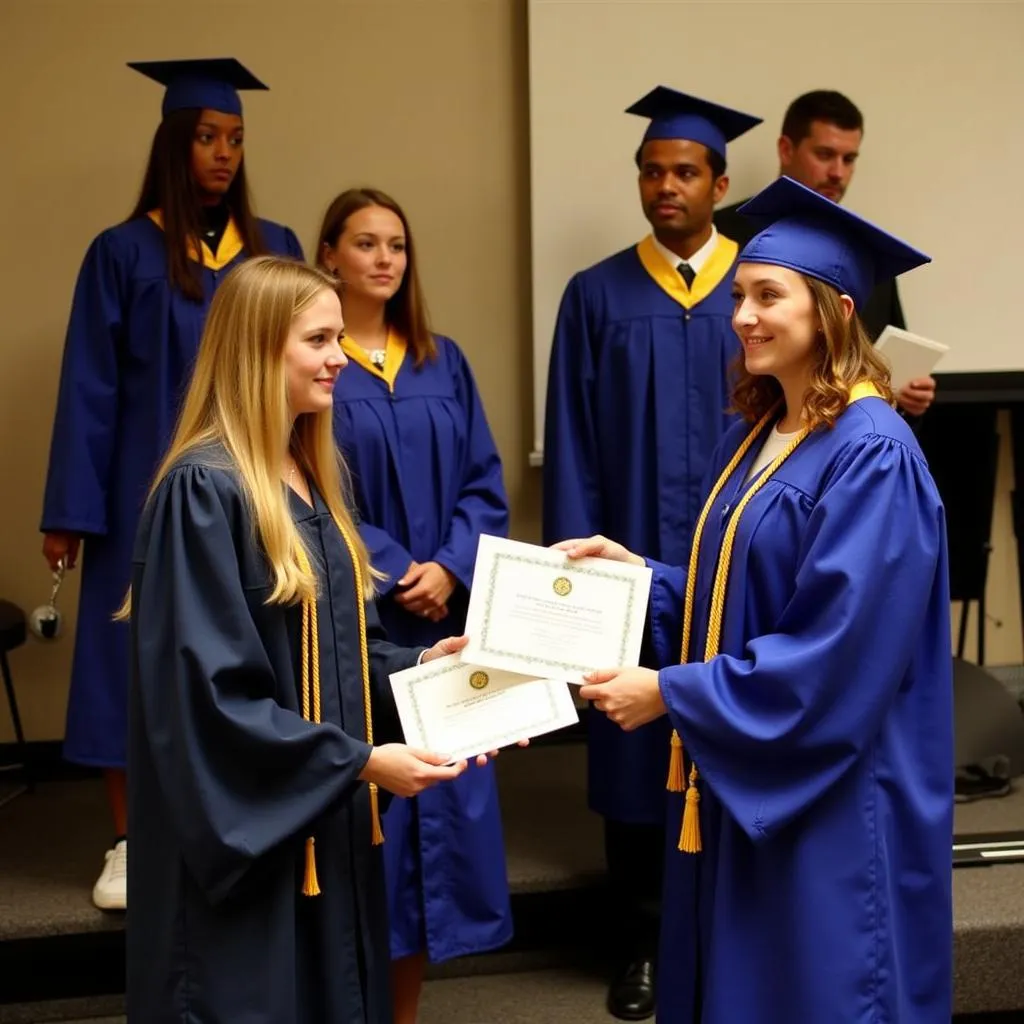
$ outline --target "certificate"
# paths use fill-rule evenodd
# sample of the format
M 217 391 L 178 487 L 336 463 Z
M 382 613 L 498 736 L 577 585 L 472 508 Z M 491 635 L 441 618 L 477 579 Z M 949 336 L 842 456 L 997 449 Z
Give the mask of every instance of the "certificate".
M 950 347 L 944 344 L 887 324 L 875 345 L 876 351 L 881 352 L 891 371 L 891 384 L 893 391 L 897 393 L 907 385 L 910 380 L 928 376 Z
M 406 743 L 461 760 L 577 723 L 578 715 L 569 689 L 564 681 L 537 679 L 474 665 L 456 653 L 391 675 L 390 679 Z
M 583 673 L 593 669 L 637 665 L 647 610 L 652 574 L 648 567 L 597 558 L 570 559 L 560 551 L 484 535 L 480 539 L 465 629 L 470 641 L 462 653 L 465 660 L 490 667 L 545 678 L 558 678 L 579 684 Z

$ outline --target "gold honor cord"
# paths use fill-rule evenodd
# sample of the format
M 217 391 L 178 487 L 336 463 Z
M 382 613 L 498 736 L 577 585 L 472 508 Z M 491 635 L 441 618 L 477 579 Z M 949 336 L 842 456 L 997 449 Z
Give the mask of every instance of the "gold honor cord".
M 732 552 L 740 518 L 748 503 L 812 431 L 804 427 L 751 485 L 733 512 L 722 541 L 712 594 L 704 656 L 705 664 L 719 653 L 725 603 Z M 718 496 L 755 441 L 776 415 L 780 402 L 766 413 L 744 440 L 715 483 L 697 521 L 692 542 L 684 606 L 683 636 L 680 663 L 688 663 L 700 546 L 704 525 Z M 697 788 L 698 768 L 691 759 L 681 832 L 678 848 L 681 852 L 698 853 L 702 850 L 698 812 L 699 792 Z M 682 741 L 677 731 L 672 731 L 668 791 L 679 792 L 684 790 L 682 764 Z M 868 397 L 882 397 L 871 382 L 859 382 L 850 391 L 850 403 Z
M 321 718 L 317 601 L 315 596 L 302 601 L 301 680 L 302 687 L 301 698 L 303 719 L 320 724 Z M 372 710 L 366 623 L 362 570 L 354 543 L 346 527 L 335 517 L 335 523 L 346 545 L 353 567 L 357 600 L 366 742 L 373 746 Z M 306 839 L 305 873 L 302 891 L 305 896 L 315 896 L 321 893 L 317 878 L 315 854 L 315 838 L 311 836 Z M 376 784 L 371 782 L 368 786 L 370 798 L 373 845 L 380 845 L 384 839 L 380 821 L 378 791 Z M 303 572 L 313 574 L 306 552 L 300 547 L 297 551 L 299 565 Z

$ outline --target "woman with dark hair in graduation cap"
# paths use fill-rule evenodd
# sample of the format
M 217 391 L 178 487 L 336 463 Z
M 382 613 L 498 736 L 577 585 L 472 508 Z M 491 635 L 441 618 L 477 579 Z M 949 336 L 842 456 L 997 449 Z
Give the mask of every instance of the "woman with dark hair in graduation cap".
M 669 821 L 680 841 L 666 856 L 661 962 L 658 1017 L 665 1024 L 891 1021 L 948 1024 L 951 1012 L 952 683 L 944 510 L 916 440 L 893 406 L 887 373 L 856 314 L 876 281 L 925 263 L 929 258 L 791 179 L 780 178 L 744 207 L 763 227 L 740 254 L 734 285 L 734 326 L 743 346 L 743 371 L 733 397 L 744 418 L 719 443 L 708 479 L 709 491 L 692 540 L 688 571 L 655 564 L 649 623 L 661 668 L 596 671 L 580 694 L 626 731 L 665 716 L 674 729 Z M 622 547 L 599 537 L 560 545 L 572 554 L 641 561 Z
M 352 469 L 362 534 L 374 566 L 386 575 L 380 584 L 379 613 L 391 639 L 401 643 L 428 644 L 463 629 L 480 534 L 507 535 L 508 513 L 501 463 L 468 362 L 455 341 L 430 331 L 407 218 L 397 202 L 379 190 L 364 188 L 345 191 L 328 207 L 318 240 L 317 260 L 342 281 L 347 334 L 342 344 L 352 365 L 335 391 L 335 435 Z M 435 962 L 496 948 L 511 939 L 512 925 L 499 803 L 493 770 L 475 771 L 413 799 L 395 800 L 385 817 L 385 859 L 394 965 L 395 1024 L 414 1024 L 427 958 Z
M 444 639 L 431 647 L 401 648 L 385 641 L 372 598 L 377 578 L 346 502 L 345 467 L 332 438 L 333 389 L 347 361 L 342 350 L 343 320 L 333 278 L 293 260 L 264 255 L 233 270 L 214 297 L 179 424 L 142 514 L 134 551 L 131 592 L 122 614 L 131 616 L 132 681 L 129 716 L 129 810 L 133 832 L 128 929 L 128 1016 L 131 1021 L 275 1024 L 391 1024 L 388 936 L 380 831 L 381 789 L 406 797 L 462 774 L 467 764 L 388 741 L 400 735 L 387 675 L 460 650 L 466 638 Z
M 42 516 L 43 552 L 51 568 L 74 567 L 83 539 L 85 554 L 64 749 L 67 760 L 105 769 L 116 837 L 93 891 L 94 903 L 104 909 L 125 909 L 126 813 L 125 808 L 125 717 L 128 664 L 126 628 L 111 621 L 129 578 L 131 544 L 146 489 L 169 440 L 212 295 L 226 272 L 245 257 L 268 252 L 303 257 L 300 245 L 291 230 L 253 215 L 245 173 L 242 110 L 238 90 L 267 88 L 234 59 L 140 62 L 129 66 L 167 87 L 140 195 L 127 221 L 101 233 L 91 244 L 78 277 L 65 345 Z

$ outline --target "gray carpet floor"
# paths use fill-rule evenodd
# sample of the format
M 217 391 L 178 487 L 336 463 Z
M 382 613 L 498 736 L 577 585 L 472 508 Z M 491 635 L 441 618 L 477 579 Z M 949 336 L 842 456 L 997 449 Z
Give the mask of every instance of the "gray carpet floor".
M 419 1024 L 613 1024 L 604 1007 L 606 988 L 602 977 L 586 970 L 564 968 L 532 972 L 430 981 L 425 987 Z M 65 1016 L 38 1015 L 28 1016 L 29 1008 L 20 1017 L 0 1006 L 0 1024 L 21 1024 L 25 1022 L 61 1021 L 67 1024 L 126 1024 L 124 1015 L 84 1016 L 71 1020 L 65 1015 L 73 1004 L 66 1002 L 51 1011 Z M 92 1001 L 97 1013 L 110 1013 L 101 1001 Z M 88 1014 L 91 1010 L 84 1001 L 80 1013 Z

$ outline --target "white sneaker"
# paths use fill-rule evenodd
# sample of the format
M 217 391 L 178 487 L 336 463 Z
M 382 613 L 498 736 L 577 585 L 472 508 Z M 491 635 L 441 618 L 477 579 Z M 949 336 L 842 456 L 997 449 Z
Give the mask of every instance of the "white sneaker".
M 126 876 L 127 840 L 119 840 L 114 848 L 106 852 L 104 868 L 93 889 L 92 898 L 96 907 L 103 910 L 126 910 Z

